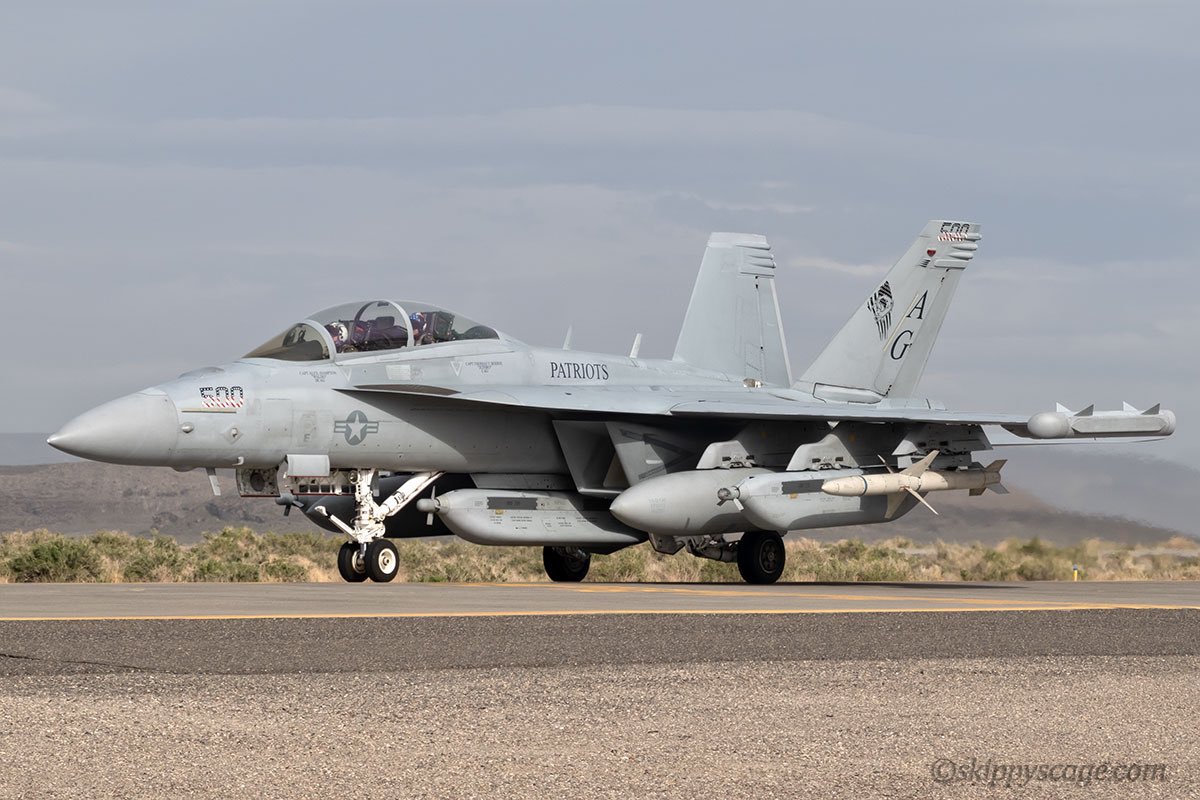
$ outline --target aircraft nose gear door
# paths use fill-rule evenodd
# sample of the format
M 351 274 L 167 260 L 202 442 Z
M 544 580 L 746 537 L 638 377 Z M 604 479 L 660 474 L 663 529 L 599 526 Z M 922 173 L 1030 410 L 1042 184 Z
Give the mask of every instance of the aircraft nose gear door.
M 384 537 L 384 521 L 406 507 L 422 492 L 442 476 L 443 472 L 417 472 L 381 503 L 376 503 L 374 496 L 377 474 L 375 469 L 354 470 L 353 478 L 357 510 L 352 526 L 332 514 L 325 515 L 350 538 L 342 547 L 338 559 L 339 571 L 344 579 L 351 582 L 360 582 L 368 577 L 377 582 L 390 582 L 398 572 L 399 562 L 397 548 Z

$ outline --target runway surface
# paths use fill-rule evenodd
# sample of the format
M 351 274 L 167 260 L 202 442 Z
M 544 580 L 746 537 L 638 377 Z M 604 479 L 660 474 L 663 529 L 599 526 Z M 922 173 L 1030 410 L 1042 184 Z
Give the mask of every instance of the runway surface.
M 762 587 L 742 584 L 535 583 L 518 584 L 0 584 L 0 620 L 61 619 L 201 619 L 484 616 L 604 614 L 732 614 L 1046 610 L 1136 608 L 1143 609 L 1200 609 L 1200 583 L 1177 582 L 1028 582 L 1024 583 L 784 584 Z
M 1194 679 L 1200 667 L 1200 586 L 1186 583 L 1031 584 L 679 585 L 0 585 L 0 797 L 307 797 L 330 794 L 376 797 L 549 796 L 698 798 L 992 796 L 998 790 L 968 774 L 943 783 L 945 764 L 1163 765 L 1155 781 L 1071 783 L 1037 780 L 998 791 L 1027 799 L 1083 791 L 1090 797 L 1179 797 L 1200 795 L 1200 743 L 1193 731 L 1200 704 Z
M 993 657 L 1032 655 L 1194 655 L 1200 648 L 1200 584 L 1177 582 L 1081 583 L 780 585 L 774 586 L 641 584 L 411 585 L 163 584 L 131 585 L 0 585 L 0 674 L 149 670 L 182 673 L 329 672 L 575 664 L 669 663 L 866 658 Z

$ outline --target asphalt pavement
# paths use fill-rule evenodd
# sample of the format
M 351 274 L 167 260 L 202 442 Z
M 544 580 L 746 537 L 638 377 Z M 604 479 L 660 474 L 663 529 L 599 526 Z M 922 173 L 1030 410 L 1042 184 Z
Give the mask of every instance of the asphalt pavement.
M 1195 679 L 1200 666 L 1200 587 L 1189 583 L 680 585 L 588 584 L 563 585 L 0 585 L 0 797 L 309 797 L 334 794 L 367 797 L 929 797 L 994 796 L 1184 797 L 1200 795 L 1200 749 L 1193 724 L 1200 711 Z M 1031 778 L 1009 786 L 981 767 L 995 763 L 1036 771 L 1070 763 L 1076 775 L 1138 764 L 1156 769 L 1154 780 L 1074 780 Z

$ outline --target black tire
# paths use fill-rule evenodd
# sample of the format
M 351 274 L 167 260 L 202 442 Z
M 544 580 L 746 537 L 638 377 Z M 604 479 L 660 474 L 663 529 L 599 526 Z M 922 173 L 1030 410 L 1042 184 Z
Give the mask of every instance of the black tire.
M 392 542 L 381 537 L 368 545 L 366 556 L 366 572 L 372 581 L 383 583 L 392 581 L 398 573 L 399 563 L 398 550 Z
M 781 535 L 773 531 L 752 531 L 744 534 L 738 544 L 737 553 L 737 561 L 740 574 L 747 583 L 756 584 L 773 584 L 782 576 L 786 559 L 786 553 Z
M 361 547 L 356 543 L 347 542 L 342 545 L 338 553 L 338 570 L 342 578 L 347 582 L 356 583 L 365 581 L 368 577 L 365 560 L 360 557 Z
M 574 548 L 543 547 L 543 562 L 546 573 L 551 580 L 557 582 L 580 582 L 587 575 L 590 566 L 591 554 Z

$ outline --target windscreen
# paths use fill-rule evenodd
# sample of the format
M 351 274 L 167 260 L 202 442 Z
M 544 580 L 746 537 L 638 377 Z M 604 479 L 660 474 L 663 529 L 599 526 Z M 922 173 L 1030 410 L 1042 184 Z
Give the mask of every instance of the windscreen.
M 327 344 L 319 331 L 308 323 L 297 323 L 244 356 L 248 358 L 267 358 L 299 362 L 328 360 L 330 356 Z

